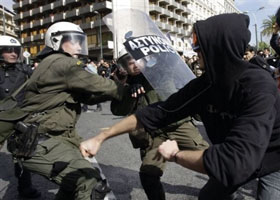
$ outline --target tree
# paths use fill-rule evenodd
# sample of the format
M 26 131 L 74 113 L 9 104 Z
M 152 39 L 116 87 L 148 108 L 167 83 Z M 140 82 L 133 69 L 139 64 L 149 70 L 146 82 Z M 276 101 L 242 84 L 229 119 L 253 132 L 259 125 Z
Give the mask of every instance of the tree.
M 259 49 L 263 50 L 264 48 L 268 48 L 271 46 L 265 42 L 259 42 L 259 46 L 258 44 Z
M 264 19 L 262 25 L 263 23 L 262 27 L 263 29 L 261 33 L 264 36 L 271 36 L 273 32 L 273 26 L 276 22 L 276 16 L 274 15 L 270 15 L 272 16 L 268 16 L 268 19 Z

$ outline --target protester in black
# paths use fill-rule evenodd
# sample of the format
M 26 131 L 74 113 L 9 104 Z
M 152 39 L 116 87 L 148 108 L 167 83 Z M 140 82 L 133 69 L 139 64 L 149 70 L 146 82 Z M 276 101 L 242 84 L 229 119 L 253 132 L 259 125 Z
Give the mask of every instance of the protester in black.
M 196 38 L 195 46 L 200 59 L 200 67 L 204 67 L 205 71 L 203 75 L 193 80 L 176 93 L 169 97 L 166 101 L 149 106 L 137 111 L 135 115 L 126 118 L 93 138 L 81 143 L 80 149 L 84 156 L 95 155 L 103 141 L 109 138 L 143 126 L 147 131 L 151 132 L 190 115 L 199 114 L 204 124 L 209 138 L 213 144 L 207 150 L 197 151 L 179 151 L 176 142 L 168 141 L 159 147 L 159 152 L 166 160 L 174 161 L 185 167 L 208 175 L 210 179 L 200 192 L 199 199 L 215 200 L 226 199 L 239 187 L 251 180 L 259 177 L 258 199 L 278 199 L 280 195 L 280 104 L 280 98 L 275 81 L 269 72 L 258 66 L 243 60 L 244 53 L 250 39 L 250 31 L 248 30 L 249 20 L 248 16 L 241 14 L 223 14 L 194 23 L 194 30 Z
M 273 77 L 274 75 L 275 68 L 270 66 L 262 56 L 258 55 L 257 55 L 255 47 L 253 47 L 250 45 L 248 45 L 245 51 L 245 53 L 243 57 L 244 59 L 245 60 L 251 63 L 259 66 L 263 68 L 269 72 L 270 72 Z

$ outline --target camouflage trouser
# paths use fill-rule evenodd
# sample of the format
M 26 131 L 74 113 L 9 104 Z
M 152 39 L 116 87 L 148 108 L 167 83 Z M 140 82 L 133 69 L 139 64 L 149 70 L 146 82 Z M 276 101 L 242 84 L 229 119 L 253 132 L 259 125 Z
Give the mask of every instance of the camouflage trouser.
M 57 195 L 56 194 L 56 199 L 61 199 L 90 200 L 93 189 L 97 183 L 97 182 L 101 180 L 100 174 L 97 169 L 93 168 L 92 164 L 83 158 L 78 148 L 72 144 L 64 140 L 56 138 L 50 138 L 37 146 L 36 154 L 30 159 L 24 161 L 23 163 L 24 167 L 30 171 L 44 176 L 61 186 Z
M 158 147 L 165 141 L 168 139 L 177 141 L 180 150 L 199 150 L 208 149 L 209 145 L 202 137 L 198 129 L 194 126 L 192 122 L 185 122 L 174 131 L 165 133 L 158 136 L 150 140 L 150 145 L 145 149 L 141 149 L 141 154 L 142 164 L 140 168 L 140 172 L 149 175 L 159 177 L 157 176 L 162 176 L 163 172 L 165 168 L 165 163 L 163 159 L 155 159 L 157 152 Z

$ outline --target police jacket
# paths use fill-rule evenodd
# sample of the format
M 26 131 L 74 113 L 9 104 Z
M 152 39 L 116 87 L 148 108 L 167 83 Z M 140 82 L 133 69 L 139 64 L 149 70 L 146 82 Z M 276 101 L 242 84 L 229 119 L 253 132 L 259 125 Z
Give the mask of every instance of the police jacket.
M 21 63 L 12 64 L 2 63 L 0 65 L 0 99 L 4 99 L 6 97 L 10 95 L 17 89 L 31 76 L 32 72 L 31 68 L 28 66 Z M 17 94 L 16 98 L 20 105 L 23 101 L 24 97 L 24 90 L 23 90 L 18 94 Z
M 136 76 L 128 76 L 126 83 L 128 87 L 128 85 L 139 85 L 139 84 L 143 86 L 145 90 L 145 94 L 144 94 L 137 98 L 132 98 L 134 97 L 128 98 L 126 102 L 122 101 L 114 100 L 111 103 L 111 110 L 114 115 L 123 116 L 128 115 L 134 113 L 137 109 L 159 101 L 161 99 L 160 98 L 152 87 L 146 79 L 142 74 L 140 74 Z
M 153 130 L 191 114 L 198 113 L 201 117 L 209 137 L 213 145 L 208 148 L 204 153 L 203 158 L 204 167 L 209 176 L 219 181 L 225 186 L 231 188 L 235 188 L 254 178 L 276 171 L 280 169 L 280 95 L 275 82 L 271 76 L 270 73 L 260 67 L 242 60 L 247 45 L 250 40 L 250 34 L 248 28 L 249 20 L 247 16 L 240 14 L 224 14 L 218 16 L 212 17 L 204 21 L 197 22 L 194 27 L 197 34 L 201 52 L 205 62 L 205 73 L 200 77 L 193 80 L 180 90 L 169 98 L 164 102 L 152 105 L 136 112 L 137 117 L 147 130 Z
M 146 93 L 142 95 L 138 98 L 127 97 L 125 101 L 121 101 L 114 99 L 111 103 L 111 112 L 115 115 L 121 116 L 125 116 L 130 114 L 135 113 L 136 110 L 147 106 L 148 105 L 161 101 L 160 97 L 153 88 L 147 80 L 143 75 L 144 74 L 140 74 L 136 76 L 128 76 L 127 82 L 131 87 L 135 84 L 139 84 L 143 86 Z M 152 133 L 157 135 L 169 130 L 174 130 L 176 129 L 185 122 L 191 121 L 191 117 L 186 117 L 186 118 L 168 125 L 168 126 L 158 130 L 154 130 Z
M 113 81 L 104 78 L 95 74 L 90 73 L 83 68 L 85 67 L 81 61 L 63 53 L 53 53 L 43 59 L 32 75 L 29 83 L 26 87 L 26 94 L 24 104 L 21 109 L 30 114 L 25 121 L 31 123 L 39 123 L 39 132 L 48 134 L 49 136 L 60 137 L 70 140 L 77 145 L 79 144 L 78 136 L 75 131 L 75 126 L 81 111 L 81 107 L 80 103 L 91 104 L 115 98 L 121 100 L 123 87 L 118 85 Z

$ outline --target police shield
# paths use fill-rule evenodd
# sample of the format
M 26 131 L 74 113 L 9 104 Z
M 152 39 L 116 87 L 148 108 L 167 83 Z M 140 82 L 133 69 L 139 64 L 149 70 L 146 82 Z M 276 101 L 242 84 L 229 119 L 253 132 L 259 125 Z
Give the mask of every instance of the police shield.
M 173 47 L 169 40 L 160 30 L 147 14 L 143 11 L 132 9 L 120 9 L 104 17 L 103 19 L 105 23 L 113 33 L 114 36 L 116 52 L 120 52 L 124 47 L 130 55 L 136 60 L 136 64 L 149 82 L 159 95 L 164 100 L 177 91 L 195 77 L 195 76 Z

